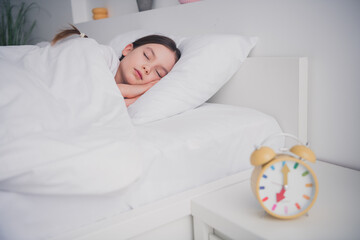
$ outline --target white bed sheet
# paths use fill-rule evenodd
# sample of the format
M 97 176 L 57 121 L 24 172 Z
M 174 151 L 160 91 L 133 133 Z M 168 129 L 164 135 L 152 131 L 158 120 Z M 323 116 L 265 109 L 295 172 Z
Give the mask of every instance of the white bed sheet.
M 243 170 L 250 168 L 249 157 L 254 148 L 254 145 L 269 135 L 281 131 L 280 127 L 274 118 L 252 109 L 218 104 L 205 104 L 198 108 L 167 119 L 136 127 L 137 132 L 147 148 L 146 154 L 152 155 L 143 162 L 143 169 L 144 173 L 140 179 L 124 191 L 100 196 L 54 196 L 23 194 L 8 192 L 0 192 L 0 239 L 45 239 L 90 224 L 162 198 L 178 193 Z
M 140 138 L 152 144 L 155 158 L 149 161 L 149 157 L 143 163 L 144 173 L 141 178 L 124 194 L 130 207 L 135 207 L 153 201 L 232 174 L 250 168 L 250 155 L 256 143 L 260 143 L 262 139 L 281 130 L 278 124 L 274 118 L 252 109 L 229 105 L 206 103 L 198 108 L 161 121 L 143 125 L 137 127 L 137 133 Z M 277 140 L 273 144 L 281 143 Z
M 138 152 L 131 149 L 138 148 L 134 129 L 123 98 L 114 80 L 114 76 L 108 63 L 107 47 L 99 45 L 94 39 L 73 38 L 52 46 L 48 44 L 42 46 L 0 46 L 0 190 L 36 194 L 84 194 L 82 195 L 109 193 L 126 187 L 135 181 L 142 173 Z

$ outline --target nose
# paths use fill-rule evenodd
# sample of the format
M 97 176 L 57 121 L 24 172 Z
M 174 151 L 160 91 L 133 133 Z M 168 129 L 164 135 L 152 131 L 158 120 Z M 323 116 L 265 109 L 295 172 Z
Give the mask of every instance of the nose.
M 144 66 L 143 64 L 143 69 L 147 75 L 148 74 L 149 74 L 151 70 L 150 66 L 149 66 L 145 64 Z

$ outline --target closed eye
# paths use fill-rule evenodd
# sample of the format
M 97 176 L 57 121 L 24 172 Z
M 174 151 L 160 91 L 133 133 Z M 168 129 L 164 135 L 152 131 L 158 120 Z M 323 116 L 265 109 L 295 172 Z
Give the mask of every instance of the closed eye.
M 161 79 L 162 77 L 158 71 L 157 69 L 156 72 L 157 74 Z
M 149 60 L 149 58 L 144 51 L 143 55 L 147 58 L 145 59 Z

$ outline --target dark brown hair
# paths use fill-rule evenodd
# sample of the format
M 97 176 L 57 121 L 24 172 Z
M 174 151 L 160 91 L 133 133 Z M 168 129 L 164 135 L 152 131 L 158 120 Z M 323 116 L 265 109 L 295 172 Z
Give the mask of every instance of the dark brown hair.
M 140 46 L 153 43 L 154 44 L 160 44 L 166 47 L 175 53 L 176 61 L 177 62 L 181 56 L 181 52 L 180 51 L 177 47 L 175 42 L 170 38 L 165 36 L 159 35 L 149 35 L 144 37 L 143 37 L 136 40 L 132 43 L 134 49 Z M 62 30 L 56 34 L 52 41 L 51 40 L 51 45 L 55 45 L 58 41 L 63 39 L 71 35 L 76 34 L 80 35 L 81 33 L 74 25 L 70 24 L 71 28 Z M 125 56 L 120 56 L 120 62 L 124 57 Z M 88 38 L 85 34 L 83 37 Z
M 80 35 L 81 33 L 74 25 L 70 24 L 68 24 L 72 27 L 67 29 L 62 30 L 56 34 L 54 38 L 52 39 L 51 44 L 52 45 L 56 44 L 58 41 L 63 39 L 71 35 L 76 34 Z M 88 36 L 84 35 L 84 38 L 88 38 Z
M 165 36 L 159 35 L 150 35 L 143 37 L 136 40 L 132 43 L 134 49 L 140 46 L 147 44 L 152 44 L 150 43 L 156 44 L 160 44 L 166 47 L 175 53 L 176 58 L 176 62 L 180 59 L 181 55 L 181 53 L 179 49 L 177 47 L 175 42 L 170 38 Z M 121 60 L 124 56 L 123 56 L 119 59 Z

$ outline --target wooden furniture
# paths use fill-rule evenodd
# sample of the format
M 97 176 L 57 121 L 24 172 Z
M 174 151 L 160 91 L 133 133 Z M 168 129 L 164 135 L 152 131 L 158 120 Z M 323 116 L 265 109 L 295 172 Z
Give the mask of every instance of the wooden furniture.
M 256 200 L 251 191 L 249 179 L 211 193 L 196 198 L 191 201 L 191 211 L 194 218 L 194 232 L 195 240 L 220 239 L 358 239 L 360 235 L 360 229 L 358 225 L 360 221 L 360 209 L 358 206 L 358 201 L 360 197 L 360 188 L 357 186 L 360 181 L 360 172 L 342 167 L 319 161 L 311 165 L 318 177 L 319 183 L 319 194 L 317 200 L 306 216 L 291 220 L 282 220 L 273 218 L 264 211 Z

